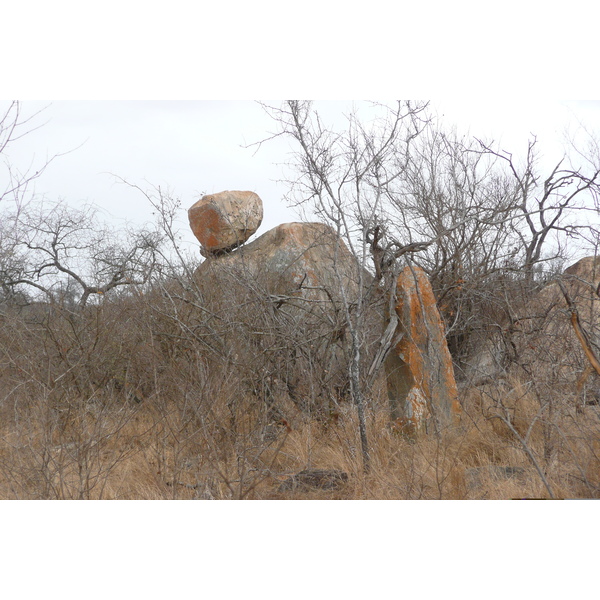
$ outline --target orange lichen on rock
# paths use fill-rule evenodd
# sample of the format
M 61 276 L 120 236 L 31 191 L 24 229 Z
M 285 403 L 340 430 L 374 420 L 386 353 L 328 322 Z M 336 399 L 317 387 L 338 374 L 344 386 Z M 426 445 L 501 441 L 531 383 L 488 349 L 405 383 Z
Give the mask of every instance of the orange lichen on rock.
M 443 325 L 429 280 L 423 270 L 415 266 L 405 268 L 398 278 L 396 290 L 397 296 L 396 313 L 399 320 L 398 328 L 401 338 L 386 360 L 386 372 L 388 380 L 388 392 L 393 420 L 398 427 L 413 434 L 426 428 L 430 422 L 436 430 L 452 423 L 461 411 L 451 357 L 447 346 Z
M 232 249 L 244 243 L 250 236 L 254 234 L 262 222 L 263 212 L 262 201 L 258 195 L 249 191 L 225 191 L 217 194 L 206 195 L 198 201 L 189 209 L 188 214 L 191 229 L 206 253 L 210 253 Z

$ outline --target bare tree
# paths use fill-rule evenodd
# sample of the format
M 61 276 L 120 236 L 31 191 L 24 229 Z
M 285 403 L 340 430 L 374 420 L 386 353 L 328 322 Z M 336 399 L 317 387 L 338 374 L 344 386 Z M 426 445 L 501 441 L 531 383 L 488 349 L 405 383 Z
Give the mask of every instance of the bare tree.
M 12 200 L 17 205 L 27 196 L 30 184 L 40 177 L 53 160 L 60 156 L 60 154 L 45 158 L 42 162 L 35 165 L 33 159 L 27 167 L 19 169 L 10 158 L 11 147 L 20 140 L 44 125 L 44 123 L 36 123 L 36 119 L 43 114 L 44 109 L 29 115 L 25 115 L 21 103 L 17 101 L 12 101 L 0 109 L 0 155 L 2 162 L 0 173 L 0 201 Z
M 378 107 L 379 114 L 371 124 L 365 124 L 354 111 L 348 115 L 345 128 L 340 132 L 327 127 L 309 102 L 289 101 L 280 108 L 265 107 L 280 126 L 279 134 L 291 137 L 298 145 L 291 165 L 296 174 L 289 199 L 293 205 L 309 209 L 320 220 L 330 225 L 344 241 L 358 262 L 359 268 L 358 294 L 353 294 L 338 281 L 348 336 L 348 372 L 351 396 L 358 412 L 364 470 L 369 470 L 370 459 L 366 428 L 366 407 L 369 391 L 365 383 L 374 369 L 364 363 L 365 328 L 370 305 L 380 297 L 389 298 L 388 315 L 393 319 L 393 294 L 382 294 L 382 288 L 393 289 L 399 256 L 422 249 L 420 244 L 403 244 L 391 236 L 386 213 L 386 191 L 403 173 L 402 157 L 407 155 L 411 146 L 425 126 L 425 103 L 398 102 L 394 107 Z M 372 364 L 381 365 L 394 340 L 388 335 L 384 346 Z
M 157 255 L 162 239 L 158 231 L 147 228 L 129 228 L 117 231 L 107 223 L 102 223 L 98 209 L 92 206 L 77 208 L 69 207 L 65 202 L 47 203 L 33 201 L 4 212 L 0 235 L 0 278 L 5 294 L 15 292 L 25 287 L 41 293 L 46 300 L 56 301 L 61 294 L 74 298 L 76 304 L 81 308 L 87 304 L 92 294 L 104 295 L 119 287 L 135 285 L 140 286 L 147 283 L 157 260 Z
M 279 125 L 278 135 L 286 135 L 296 143 L 291 163 L 289 203 L 333 226 L 362 266 L 359 297 L 344 296 L 345 317 L 349 325 L 349 375 L 352 397 L 359 411 L 361 430 L 364 434 L 365 386 L 362 346 L 366 309 L 375 297 L 389 298 L 387 318 L 394 319 L 392 283 L 397 275 L 401 257 L 410 259 L 426 269 L 447 322 L 451 349 L 456 359 L 472 351 L 471 338 L 475 332 L 481 340 L 498 330 L 508 350 L 512 346 L 511 331 L 517 319 L 517 298 L 531 293 L 535 273 L 543 263 L 561 257 L 568 241 L 595 237 L 593 223 L 580 221 L 581 214 L 593 214 L 598 203 L 599 159 L 593 152 L 574 152 L 542 178 L 535 138 L 529 145 L 523 168 L 509 153 L 494 149 L 494 144 L 446 131 L 427 113 L 427 105 L 400 101 L 394 106 L 373 105 L 351 112 L 345 118 L 344 127 L 330 128 L 310 102 L 288 101 L 281 107 L 264 107 Z M 363 458 L 368 465 L 368 442 L 363 436 Z
M 41 295 L 47 300 L 57 299 L 60 294 L 73 298 L 80 307 L 86 306 L 91 294 L 105 294 L 116 288 L 131 285 L 142 285 L 148 281 L 149 274 L 156 264 L 157 252 L 162 240 L 156 229 L 127 227 L 120 231 L 102 222 L 99 210 L 92 206 L 80 208 L 69 207 L 64 201 L 54 202 L 37 201 L 29 187 L 58 155 L 53 156 L 34 166 L 33 158 L 29 166 L 23 169 L 16 167 L 10 156 L 11 149 L 17 142 L 43 125 L 35 122 L 43 110 L 28 116 L 24 114 L 20 103 L 15 101 L 8 104 L 0 114 L 0 156 L 3 160 L 3 170 L 0 174 L 1 223 L 0 228 L 0 286 L 5 300 Z
M 572 142 L 572 153 L 564 156 L 546 176 L 542 176 L 537 145 L 537 140 L 534 136 L 528 143 L 525 162 L 521 167 L 514 161 L 512 153 L 495 149 L 492 145 L 479 141 L 483 151 L 497 157 L 507 165 L 509 182 L 514 186 L 512 206 L 514 218 L 507 222 L 519 238 L 521 269 L 527 280 L 533 282 L 535 266 L 543 262 L 558 257 L 567 239 L 580 237 L 582 233 L 598 226 L 589 221 L 597 210 L 600 197 L 600 154 L 596 144 L 595 153 L 584 153 Z M 549 240 L 553 234 L 555 240 Z
M 533 292 L 537 274 L 547 273 L 541 284 L 553 275 L 547 271 L 558 268 L 570 253 L 595 246 L 598 233 L 597 212 L 600 169 L 600 154 L 593 136 L 586 132 L 589 144 L 586 148 L 571 141 L 565 145 L 565 158 L 544 176 L 535 138 L 529 144 L 523 162 L 508 152 L 497 150 L 493 143 L 444 130 L 440 124 L 432 120 L 413 144 L 409 154 L 398 156 L 397 163 L 403 166 L 402 174 L 385 191 L 392 218 L 388 221 L 395 237 L 414 242 L 430 241 L 413 259 L 428 273 L 447 324 L 448 345 L 458 365 L 474 352 L 474 346 L 482 339 L 511 328 L 516 318 L 515 305 L 517 298 Z M 510 339 L 503 342 L 510 349 Z

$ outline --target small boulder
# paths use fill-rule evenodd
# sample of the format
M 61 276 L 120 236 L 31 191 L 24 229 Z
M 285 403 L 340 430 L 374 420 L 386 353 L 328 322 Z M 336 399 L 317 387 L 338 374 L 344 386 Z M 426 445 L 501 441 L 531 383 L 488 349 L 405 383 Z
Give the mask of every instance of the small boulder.
M 512 479 L 516 480 L 520 485 L 525 483 L 527 474 L 524 468 L 511 466 L 486 465 L 479 467 L 467 468 L 465 471 L 465 477 L 468 489 L 473 490 L 482 487 L 486 480 L 493 481 L 499 481 Z
M 256 193 L 249 191 L 224 191 L 219 193 L 204 196 L 189 209 L 188 214 L 191 229 L 202 245 L 205 256 L 234 249 L 246 241 L 256 232 L 262 221 L 263 211 L 262 201 Z
M 338 470 L 308 469 L 300 472 L 286 479 L 278 488 L 278 492 L 295 491 L 310 491 L 311 489 L 330 490 L 336 489 L 342 487 L 348 480 L 348 474 L 342 471 Z

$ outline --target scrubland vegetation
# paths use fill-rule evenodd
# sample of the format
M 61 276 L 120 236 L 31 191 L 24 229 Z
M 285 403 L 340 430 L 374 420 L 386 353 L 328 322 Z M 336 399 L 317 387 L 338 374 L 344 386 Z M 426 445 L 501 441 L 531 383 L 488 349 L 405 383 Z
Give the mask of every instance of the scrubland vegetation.
M 460 423 L 435 434 L 408 437 L 391 424 L 384 374 L 372 376 L 373 355 L 365 343 L 374 335 L 360 301 L 335 306 L 336 321 L 308 336 L 305 321 L 291 318 L 277 323 L 244 320 L 244 315 L 265 314 L 277 299 L 257 284 L 235 297 L 230 288 L 210 290 L 236 310 L 215 311 L 193 277 L 199 258 L 187 256 L 177 244 L 176 224 L 181 205 L 158 190 L 143 191 L 158 219 L 153 226 L 121 233 L 101 228 L 90 211 L 69 209 L 62 203 L 40 205 L 27 197 L 27 176 L 7 186 L 2 198 L 0 349 L 0 499 L 438 499 L 595 498 L 600 497 L 600 412 L 595 371 L 588 366 L 598 347 L 597 262 L 562 277 L 563 290 L 554 282 L 575 257 L 596 256 L 600 154 L 593 144 L 575 156 L 579 161 L 542 173 L 531 142 L 523 162 L 489 144 L 442 132 L 426 115 L 425 108 L 399 104 L 371 127 L 352 117 L 346 137 L 336 137 L 312 119 L 309 104 L 290 103 L 274 114 L 284 133 L 300 143 L 295 167 L 303 198 L 312 198 L 315 218 L 329 223 L 344 240 L 382 299 L 390 294 L 399 271 L 407 262 L 420 265 L 430 277 L 447 330 L 463 412 Z M 332 339 L 341 339 L 343 379 L 329 377 L 327 350 Z M 4 145 L 11 139 L 10 123 L 19 119 L 9 111 L 3 122 Z M 320 481 L 289 480 L 301 472 L 324 472 Z M 573 332 L 575 313 L 586 335 L 586 348 Z M 306 365 L 299 387 L 291 374 L 297 364 Z
M 241 387 L 233 365 L 208 362 L 203 351 L 174 338 L 165 340 L 153 306 L 131 299 L 103 303 L 82 314 L 55 307 L 36 315 L 25 309 L 4 317 L 0 332 L 2 398 L 0 462 L 0 494 L 1 498 L 184 499 L 272 498 L 431 499 L 552 497 L 597 497 L 600 489 L 600 413 L 598 405 L 583 405 L 568 383 L 537 381 L 530 385 L 515 377 L 461 388 L 462 424 L 438 436 L 408 439 L 392 429 L 384 389 L 368 398 L 367 423 L 371 460 L 369 474 L 362 469 L 356 407 L 345 401 L 333 413 L 312 415 L 301 411 L 288 399 L 281 398 L 276 410 L 270 409 L 259 391 Z M 332 489 L 309 488 L 278 489 L 287 478 L 306 469 L 340 470 L 349 478 Z

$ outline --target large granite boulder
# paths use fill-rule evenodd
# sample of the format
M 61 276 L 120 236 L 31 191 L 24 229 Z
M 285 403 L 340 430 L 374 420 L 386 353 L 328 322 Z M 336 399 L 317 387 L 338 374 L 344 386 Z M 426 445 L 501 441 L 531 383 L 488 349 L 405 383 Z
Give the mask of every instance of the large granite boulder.
M 395 308 L 398 319 L 399 340 L 386 359 L 385 367 L 388 381 L 388 392 L 392 419 L 403 432 L 412 435 L 424 430 L 437 431 L 453 423 L 461 412 L 452 361 L 446 342 L 444 328 L 430 283 L 424 271 L 417 266 L 407 266 L 399 276 L 396 289 L 397 303 Z
M 189 209 L 188 214 L 191 229 L 202 245 L 203 252 L 205 256 L 215 253 L 227 251 L 237 247 L 245 242 L 256 232 L 262 221 L 263 215 L 262 201 L 256 193 L 249 191 L 226 191 L 204 196 Z
M 357 262 L 344 243 L 329 226 L 318 223 L 286 223 L 273 228 L 252 242 L 232 252 L 210 257 L 199 266 L 195 276 L 196 282 L 206 288 L 208 279 L 216 284 L 225 277 L 240 283 L 262 284 L 270 295 L 287 294 L 294 298 L 327 298 L 327 292 L 334 294 L 338 299 L 343 290 L 355 296 L 358 291 L 359 272 Z M 371 277 L 366 272 L 363 277 Z M 229 295 L 230 289 L 224 288 Z
M 347 393 L 349 348 L 346 323 L 346 307 L 354 303 L 362 287 L 373 281 L 368 272 L 360 269 L 356 259 L 333 229 L 320 223 L 288 223 L 277 226 L 253 241 L 231 252 L 211 256 L 198 267 L 194 276 L 195 287 L 201 298 L 202 309 L 201 317 L 206 339 L 218 340 L 220 354 L 228 357 L 234 372 L 266 397 L 284 393 L 302 410 L 331 411 Z M 366 362 L 382 335 L 384 323 L 383 312 L 374 307 L 363 349 Z

